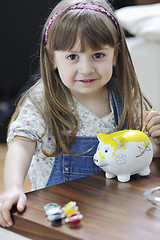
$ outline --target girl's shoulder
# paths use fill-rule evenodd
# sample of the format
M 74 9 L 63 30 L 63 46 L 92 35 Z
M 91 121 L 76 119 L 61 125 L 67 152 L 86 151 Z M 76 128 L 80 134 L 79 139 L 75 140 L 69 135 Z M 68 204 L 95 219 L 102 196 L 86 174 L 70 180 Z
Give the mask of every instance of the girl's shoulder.
M 38 82 L 37 82 L 25 93 L 20 102 L 20 109 L 25 107 L 27 105 L 33 105 L 38 106 L 38 108 L 46 109 L 45 108 L 44 91 L 44 86 L 42 80 L 40 80 L 42 79 L 38 80 Z
M 16 114 L 11 123 L 9 128 L 9 132 L 7 140 L 9 142 L 11 142 L 14 137 L 18 135 L 19 136 L 25 137 L 34 141 L 37 141 L 37 139 L 41 138 L 45 132 L 46 124 L 44 117 L 44 99 L 43 101 L 44 90 L 43 83 L 40 81 L 30 88 L 24 97 L 23 101 L 18 108 Z
M 39 79 L 39 81 L 29 89 L 29 97 L 33 99 L 35 99 L 40 102 L 41 100 L 45 101 L 43 100 L 44 98 L 44 87 L 43 83 L 41 79 Z

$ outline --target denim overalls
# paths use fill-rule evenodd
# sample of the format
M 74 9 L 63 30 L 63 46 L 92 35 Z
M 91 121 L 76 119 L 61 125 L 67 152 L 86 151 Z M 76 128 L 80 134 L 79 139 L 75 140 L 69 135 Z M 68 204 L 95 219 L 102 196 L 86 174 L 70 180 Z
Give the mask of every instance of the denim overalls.
M 55 162 L 48 180 L 46 187 L 72 180 L 87 176 L 87 175 L 96 174 L 102 172 L 101 168 L 100 168 L 94 164 L 93 157 L 96 151 L 98 144 L 98 140 L 96 136 L 94 137 L 76 137 L 76 141 L 75 142 L 70 149 L 71 152 L 76 153 L 84 153 L 86 154 L 78 155 L 74 155 L 64 154 L 55 158 Z M 118 125 L 123 108 L 121 99 L 119 95 L 119 94 L 116 93 L 112 91 L 110 92 L 111 96 L 111 103 L 113 108 L 114 114 L 115 125 L 118 126 Z M 124 123 L 123 129 L 125 128 L 125 124 Z M 89 151 L 87 150 L 92 149 Z

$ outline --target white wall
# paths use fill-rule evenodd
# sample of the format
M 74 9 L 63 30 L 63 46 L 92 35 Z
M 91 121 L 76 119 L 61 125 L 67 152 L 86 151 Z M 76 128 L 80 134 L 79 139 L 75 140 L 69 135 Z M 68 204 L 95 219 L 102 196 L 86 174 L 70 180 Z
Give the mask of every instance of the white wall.
M 153 107 L 159 111 L 160 111 L 160 43 L 150 41 L 142 39 L 143 38 L 134 37 L 132 38 L 127 38 L 127 43 L 133 62 L 137 75 L 141 88 L 144 94 L 149 100 L 153 106 Z

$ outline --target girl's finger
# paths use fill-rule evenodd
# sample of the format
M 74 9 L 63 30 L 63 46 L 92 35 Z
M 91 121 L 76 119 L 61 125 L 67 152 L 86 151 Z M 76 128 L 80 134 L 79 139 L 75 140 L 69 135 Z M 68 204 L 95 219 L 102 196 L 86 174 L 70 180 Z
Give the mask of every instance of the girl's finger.
M 10 226 L 14 223 L 13 222 L 11 218 L 10 210 L 12 206 L 11 201 L 7 201 L 3 204 L 3 208 L 2 209 L 4 210 L 1 211 L 2 217 L 4 221 L 4 223 L 7 224 L 5 225 L 9 227 Z
M 155 116 L 153 117 L 148 121 L 147 126 L 147 130 L 152 132 L 156 130 L 159 130 L 160 128 L 160 116 Z
M 21 194 L 17 203 L 17 208 L 19 212 L 20 210 L 20 212 L 24 211 L 26 204 L 27 199 L 25 194 Z

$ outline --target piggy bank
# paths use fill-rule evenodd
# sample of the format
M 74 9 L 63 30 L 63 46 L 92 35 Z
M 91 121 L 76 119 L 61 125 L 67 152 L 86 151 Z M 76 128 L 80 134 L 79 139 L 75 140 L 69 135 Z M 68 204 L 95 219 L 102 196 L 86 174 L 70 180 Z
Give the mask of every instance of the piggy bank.
M 153 150 L 151 142 L 149 138 L 146 134 L 141 131 L 135 130 L 121 130 L 123 131 L 118 131 L 110 134 L 98 133 L 97 136 L 99 143 L 97 150 L 93 157 L 94 163 L 102 169 L 105 173 L 106 178 L 113 178 L 117 176 L 119 182 L 126 182 L 130 180 L 130 176 L 134 174 L 138 174 L 142 176 L 150 175 L 150 164 L 153 158 Z

